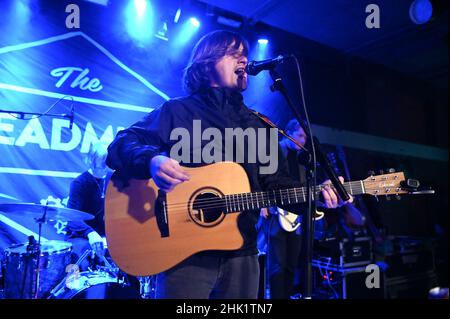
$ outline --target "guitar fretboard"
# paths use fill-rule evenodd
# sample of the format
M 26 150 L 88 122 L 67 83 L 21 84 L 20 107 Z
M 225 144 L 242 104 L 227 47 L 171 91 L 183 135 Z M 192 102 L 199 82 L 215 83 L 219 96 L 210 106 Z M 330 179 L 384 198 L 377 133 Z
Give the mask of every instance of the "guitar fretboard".
M 308 201 L 308 193 L 306 187 L 302 187 L 298 188 L 295 188 L 258 192 L 225 195 L 221 200 L 225 202 L 226 212 L 237 212 L 247 210 L 253 210 L 267 207 L 294 204 L 304 203 Z M 343 183 L 343 185 L 347 192 L 352 195 L 359 195 L 365 193 L 363 181 L 355 181 Z M 318 185 L 315 189 L 315 199 L 318 196 L 325 186 L 323 185 Z

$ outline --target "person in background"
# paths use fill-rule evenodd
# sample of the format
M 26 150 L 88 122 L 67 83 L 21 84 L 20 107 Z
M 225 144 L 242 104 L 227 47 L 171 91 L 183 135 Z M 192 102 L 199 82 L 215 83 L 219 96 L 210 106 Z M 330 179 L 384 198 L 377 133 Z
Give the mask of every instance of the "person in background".
M 259 231 L 263 233 L 263 238 L 265 239 L 266 255 L 266 268 L 269 286 L 270 299 L 288 299 L 295 294 L 295 278 L 301 256 L 302 245 L 301 226 L 298 226 L 295 230 L 291 229 L 284 229 L 279 221 L 280 216 L 283 212 L 277 207 L 271 207 L 266 209 L 262 209 L 259 224 L 260 226 Z M 284 131 L 297 142 L 297 144 L 286 137 L 283 137 L 279 144 L 283 155 L 287 162 L 289 175 L 303 184 L 306 183 L 306 170 L 299 160 L 304 154 L 304 150 L 300 147 L 305 147 L 307 140 L 307 136 L 301 126 L 296 119 L 292 119 L 287 124 Z M 356 216 L 360 217 L 356 209 L 351 202 L 347 203 L 340 202 L 334 206 L 318 201 L 317 206 L 319 210 L 330 208 L 334 211 L 342 209 L 348 210 L 350 218 Z M 316 214 L 316 220 L 323 220 L 323 214 Z M 297 223 L 301 224 L 301 214 L 297 218 Z M 323 181 L 324 177 L 318 176 L 318 182 Z M 338 178 L 343 182 L 343 177 Z M 323 183 L 329 183 L 328 180 Z
M 103 257 L 105 253 L 105 247 L 103 239 L 105 235 L 104 216 L 104 201 L 105 193 L 109 178 L 111 177 L 111 170 L 106 166 L 107 144 L 102 142 L 98 142 L 92 145 L 85 159 L 88 169 L 71 182 L 70 191 L 67 207 L 88 213 L 94 216 L 93 220 L 81 221 L 71 221 L 66 224 L 67 236 L 67 240 L 73 244 L 73 251 L 78 259 L 87 249 L 92 249 L 98 257 Z M 85 268 L 85 263 L 82 268 Z

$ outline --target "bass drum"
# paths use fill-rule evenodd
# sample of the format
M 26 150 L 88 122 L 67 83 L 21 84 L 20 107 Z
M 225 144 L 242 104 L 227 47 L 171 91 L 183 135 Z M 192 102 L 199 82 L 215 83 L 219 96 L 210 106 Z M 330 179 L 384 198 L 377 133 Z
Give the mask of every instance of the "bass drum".
M 54 299 L 141 299 L 139 289 L 134 288 L 118 277 L 107 272 L 101 271 L 87 271 L 78 273 L 68 276 L 63 286 L 52 294 L 51 298 Z

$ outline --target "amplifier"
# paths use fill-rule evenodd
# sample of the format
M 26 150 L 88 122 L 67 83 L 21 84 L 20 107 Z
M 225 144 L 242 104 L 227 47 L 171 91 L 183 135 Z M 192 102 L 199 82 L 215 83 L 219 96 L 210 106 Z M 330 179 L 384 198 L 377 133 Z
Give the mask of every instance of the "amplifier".
M 385 279 L 383 274 L 381 271 L 377 287 L 368 287 L 366 281 L 371 272 L 366 272 L 366 266 L 348 267 L 341 267 L 335 264 L 331 264 L 323 260 L 318 260 L 314 259 L 312 263 L 314 276 L 313 285 L 313 295 L 318 299 L 385 299 Z
M 424 273 L 428 271 L 434 271 L 435 269 L 434 246 L 433 241 L 429 239 L 410 237 L 398 236 L 396 237 L 390 237 L 382 243 L 376 245 L 374 249 L 375 253 L 375 257 L 377 261 L 382 261 L 387 265 L 386 276 L 391 277 L 405 276 Z
M 350 267 L 369 264 L 373 261 L 372 240 L 370 237 L 356 237 L 352 241 L 346 238 L 342 239 L 333 238 L 329 238 L 319 241 L 314 248 L 315 254 L 317 258 L 327 257 L 331 258 L 331 263 L 339 265 L 341 267 Z
M 385 267 L 386 294 L 388 299 L 428 299 L 428 294 L 430 289 L 438 285 L 438 279 L 436 274 L 434 252 L 434 243 L 432 239 L 415 237 L 399 236 L 392 236 L 374 247 L 375 255 L 375 259 L 379 262 L 384 263 Z
M 429 298 L 429 293 L 430 289 L 438 285 L 438 280 L 437 276 L 434 271 L 425 271 L 427 272 L 415 273 L 409 274 L 404 276 L 388 277 L 385 278 L 386 284 L 386 292 L 387 298 L 392 299 L 420 299 L 424 300 Z

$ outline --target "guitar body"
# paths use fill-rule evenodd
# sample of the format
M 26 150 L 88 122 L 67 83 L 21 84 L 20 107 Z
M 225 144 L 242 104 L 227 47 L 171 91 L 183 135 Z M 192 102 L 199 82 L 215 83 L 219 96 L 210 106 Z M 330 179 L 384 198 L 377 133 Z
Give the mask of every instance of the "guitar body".
M 108 185 L 105 201 L 105 218 L 106 236 L 110 253 L 115 263 L 126 273 L 136 276 L 148 276 L 156 274 L 171 268 L 195 253 L 207 250 L 232 250 L 240 248 L 243 244 L 243 239 L 237 226 L 237 219 L 240 212 L 225 214 L 221 208 L 216 205 L 204 206 L 199 208 L 198 203 L 207 203 L 211 200 L 229 194 L 250 192 L 250 185 L 245 171 L 240 165 L 230 162 L 221 162 L 197 168 L 184 168 L 190 176 L 190 180 L 176 186 L 173 191 L 166 194 L 161 192 L 158 198 L 158 189 L 153 180 L 141 180 L 133 179 L 125 181 L 113 177 Z M 157 216 L 162 216 L 163 222 L 167 217 L 168 236 L 163 237 L 157 221 Z M 159 208 L 157 199 L 162 195 L 166 203 Z

